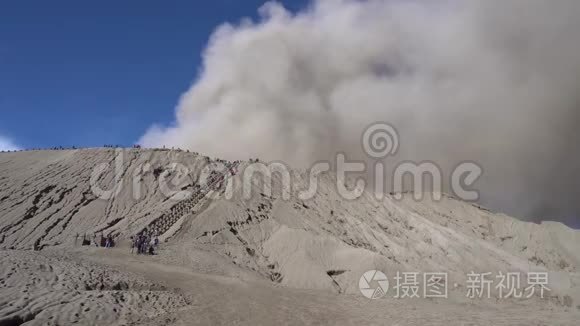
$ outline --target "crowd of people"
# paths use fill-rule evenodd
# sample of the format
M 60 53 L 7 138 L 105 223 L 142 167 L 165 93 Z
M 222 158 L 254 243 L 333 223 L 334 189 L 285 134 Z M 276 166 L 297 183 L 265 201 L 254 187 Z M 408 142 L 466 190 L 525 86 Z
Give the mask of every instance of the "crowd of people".
M 4 150 L 0 151 L 0 153 L 22 152 L 29 151 L 54 150 L 75 150 L 80 148 L 74 146 L 70 147 L 56 146 L 55 147 L 45 148 L 20 149 L 16 150 Z M 197 152 L 192 152 L 189 150 L 184 150 L 180 148 L 171 147 L 172 151 L 192 153 L 196 155 L 201 155 Z M 225 160 L 220 159 L 216 159 L 215 162 L 218 162 L 226 164 L 238 163 L 241 161 L 236 161 L 232 162 Z M 122 145 L 116 145 L 106 144 L 102 146 L 105 148 L 124 148 Z M 142 149 L 142 145 L 138 144 L 132 145 L 132 149 Z M 254 159 L 250 158 L 249 161 L 251 163 L 256 163 L 261 161 L 258 158 Z M 154 150 L 169 150 L 165 145 L 161 148 L 151 148 Z M 208 157 L 206 157 L 207 163 L 211 163 L 211 159 Z
M 54 146 L 56 147 L 44 148 L 36 148 L 26 149 L 8 150 L 4 150 L 0 151 L 2 153 L 21 152 L 31 151 L 50 150 L 76 150 L 77 148 L 76 146 L 68 147 L 58 146 Z
M 102 146 L 105 148 L 122 148 L 122 146 L 120 145 L 114 145 L 106 144 Z M 132 148 L 135 149 L 141 149 L 142 147 L 142 146 L 138 144 L 136 144 L 132 145 Z
M 136 254 L 147 254 L 154 255 L 159 246 L 159 240 L 157 236 L 153 237 L 146 234 L 146 232 L 143 232 L 136 236 L 131 238 L 132 245 L 131 250 L 132 254 L 136 250 Z
M 43 148 L 34 148 L 26 149 L 8 150 L 4 150 L 0 151 L 1 153 L 20 152 L 31 151 L 52 150 L 74 150 L 79 149 L 78 147 L 74 146 L 69 147 L 57 146 L 53 146 L 55 147 Z M 106 144 L 102 146 L 105 148 L 123 148 L 123 146 L 119 145 L 114 145 Z M 132 145 L 133 150 L 134 149 L 141 149 L 142 147 L 141 145 L 137 144 L 134 145 Z
M 136 236 L 131 236 L 131 250 L 132 254 L 136 249 L 136 254 L 148 254 L 153 255 L 159 246 L 159 240 L 158 236 L 152 237 L 146 234 L 146 232 L 142 232 L 142 233 Z M 87 235 L 83 233 L 81 246 L 91 246 L 109 248 L 115 247 L 116 242 L 111 234 L 105 236 L 102 232 L 99 237 L 96 232 L 92 237 Z M 76 233 L 75 242 L 75 246 L 78 245 L 78 240 L 80 239 L 80 235 Z
M 101 247 L 110 248 L 115 246 L 115 241 L 112 235 L 110 234 L 109 233 L 106 237 L 101 231 L 100 237 L 97 237 L 97 233 L 93 234 L 92 239 L 88 236 L 84 233 L 83 235 L 81 246 L 89 246 L 92 244 L 97 247 Z M 78 243 L 79 237 L 79 234 L 76 234 L 75 241 L 75 247 Z

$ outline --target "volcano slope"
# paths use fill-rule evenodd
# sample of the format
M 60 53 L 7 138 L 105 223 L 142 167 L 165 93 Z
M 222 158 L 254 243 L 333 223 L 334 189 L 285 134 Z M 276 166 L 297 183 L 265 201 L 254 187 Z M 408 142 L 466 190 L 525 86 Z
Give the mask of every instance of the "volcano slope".
M 580 233 L 557 223 L 530 224 L 445 195 L 438 201 L 428 196 L 416 202 L 410 193 L 398 198 L 390 194 L 379 200 L 365 190 L 357 200 L 345 200 L 338 194 L 337 183 L 354 184 L 353 180 L 338 180 L 332 172 L 316 173 L 317 187 L 312 198 L 301 199 L 297 191 L 310 188 L 312 176 L 308 171 L 290 170 L 290 183 L 279 173 L 249 173 L 262 165 L 227 162 L 184 151 L 132 149 L 87 149 L 55 151 L 34 151 L 0 154 L 0 325 L 41 324 L 272 324 L 480 324 L 485 325 L 574 324 L 580 315 Z M 385 272 L 392 286 L 382 300 L 368 300 L 359 291 L 359 279 L 369 269 Z M 162 244 L 156 256 L 139 256 L 130 254 L 130 238 L 143 231 L 159 234 Z M 447 298 L 424 298 L 424 273 L 447 273 Z M 496 277 L 501 273 L 520 273 L 522 298 L 502 298 Z M 418 298 L 396 298 L 396 272 L 417 275 Z M 487 273 L 494 282 L 480 297 L 469 298 L 471 274 Z M 526 291 L 526 275 L 531 272 L 548 273 L 548 289 L 541 298 L 539 289 Z M 81 245 L 83 238 L 92 239 L 101 235 L 113 235 L 117 246 L 113 250 Z M 208 175 L 211 186 L 204 185 Z

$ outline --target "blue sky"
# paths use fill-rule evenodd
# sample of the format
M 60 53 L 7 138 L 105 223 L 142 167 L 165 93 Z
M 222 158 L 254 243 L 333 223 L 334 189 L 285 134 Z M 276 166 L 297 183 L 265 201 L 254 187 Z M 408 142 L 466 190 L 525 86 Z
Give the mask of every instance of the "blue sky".
M 113 0 L 86 1 L 70 0 L 0 0 L 0 149 L 11 143 L 22 148 L 61 146 L 99 146 L 109 144 L 131 145 L 154 123 L 168 124 L 173 120 L 176 104 L 181 93 L 187 90 L 196 76 L 201 63 L 200 56 L 211 33 L 220 24 L 226 22 L 238 23 L 242 17 L 255 17 L 264 0 L 213 0 L 209 1 Z M 281 1 L 290 10 L 295 11 L 307 5 L 307 0 Z

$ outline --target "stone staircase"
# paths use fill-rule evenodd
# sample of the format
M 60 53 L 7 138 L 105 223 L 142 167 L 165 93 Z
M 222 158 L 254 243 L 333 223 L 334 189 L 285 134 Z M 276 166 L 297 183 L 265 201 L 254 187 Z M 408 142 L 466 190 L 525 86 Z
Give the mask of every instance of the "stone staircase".
M 179 202 L 168 211 L 153 221 L 145 228 L 138 233 L 142 233 L 150 237 L 160 236 L 167 232 L 181 217 L 192 212 L 195 207 L 204 199 L 210 191 L 223 191 L 229 177 L 233 176 L 240 162 L 235 162 L 233 163 L 226 163 L 227 172 L 221 173 L 216 173 L 208 178 L 208 182 L 203 187 L 195 183 L 192 196 Z

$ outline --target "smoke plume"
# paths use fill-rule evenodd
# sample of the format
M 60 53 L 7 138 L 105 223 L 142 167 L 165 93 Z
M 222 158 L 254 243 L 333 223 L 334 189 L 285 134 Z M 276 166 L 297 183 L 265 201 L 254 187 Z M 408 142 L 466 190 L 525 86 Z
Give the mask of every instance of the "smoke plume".
M 434 161 L 446 172 L 467 159 L 483 166 L 484 174 L 477 185 L 482 195 L 482 202 L 492 208 L 530 219 L 565 219 L 580 213 L 580 178 L 574 173 L 580 162 L 578 149 L 580 104 L 580 2 L 575 0 L 431 1 L 328 0 L 314 2 L 307 10 L 292 14 L 276 3 L 267 3 L 261 8 L 259 21 L 244 20 L 238 25 L 225 24 L 216 29 L 204 53 L 200 75 L 178 103 L 175 126 L 151 128 L 141 140 L 147 146 L 175 146 L 229 159 L 260 158 L 266 160 L 282 160 L 296 166 L 304 166 L 317 160 L 330 158 L 338 151 L 347 153 L 353 159 L 362 157 L 360 141 L 364 128 L 374 121 L 386 121 L 399 130 L 401 142 L 397 160 Z

